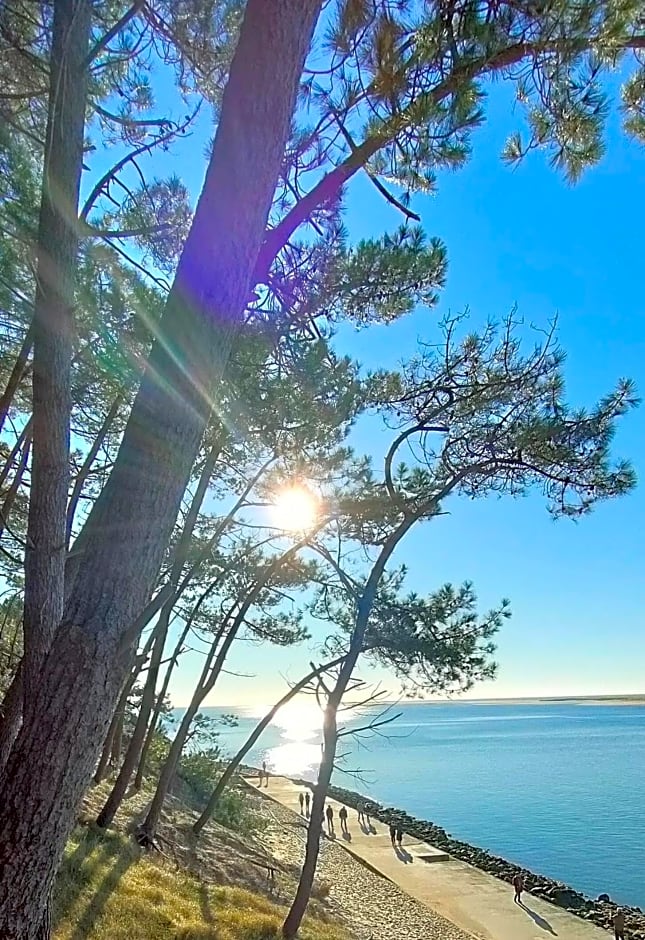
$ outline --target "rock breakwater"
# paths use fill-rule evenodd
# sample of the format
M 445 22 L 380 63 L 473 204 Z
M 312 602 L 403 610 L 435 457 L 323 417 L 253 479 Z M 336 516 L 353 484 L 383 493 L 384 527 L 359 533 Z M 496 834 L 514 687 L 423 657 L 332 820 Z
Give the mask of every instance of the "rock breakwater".
M 417 819 L 404 811 L 394 807 L 386 807 L 358 793 L 343 788 L 332 786 L 329 791 L 331 797 L 356 809 L 360 804 L 375 818 L 387 824 L 393 819 L 401 825 L 405 833 L 445 851 L 452 856 L 500 879 L 510 883 L 516 874 L 522 873 L 527 891 L 605 929 L 612 929 L 612 918 L 619 906 L 625 911 L 629 940 L 645 940 L 645 915 L 640 908 L 617 905 L 604 893 L 594 900 L 567 885 L 523 868 L 485 850 L 454 838 L 441 827 L 431 822 Z M 312 785 L 305 781 L 297 781 L 308 786 Z

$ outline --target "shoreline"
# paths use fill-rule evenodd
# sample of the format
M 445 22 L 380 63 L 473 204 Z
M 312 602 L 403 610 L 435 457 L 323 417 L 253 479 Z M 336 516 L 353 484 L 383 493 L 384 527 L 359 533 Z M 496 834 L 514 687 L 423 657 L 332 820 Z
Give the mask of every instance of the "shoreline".
M 615 903 L 607 894 L 602 894 L 596 899 L 589 898 L 581 892 L 561 882 L 542 874 L 536 873 L 481 848 L 452 837 L 440 826 L 430 821 L 419 819 L 396 807 L 385 807 L 358 792 L 331 785 L 328 792 L 331 797 L 354 809 L 361 805 L 368 809 L 370 815 L 386 824 L 393 818 L 401 823 L 405 833 L 444 851 L 455 858 L 510 884 L 514 876 L 519 873 L 524 877 L 526 891 L 555 905 L 582 919 L 608 930 L 613 930 L 612 917 L 619 908 L 626 913 L 626 926 L 629 931 L 630 940 L 645 940 L 645 914 L 639 907 Z M 292 781 L 298 785 L 312 789 L 312 782 L 292 776 Z

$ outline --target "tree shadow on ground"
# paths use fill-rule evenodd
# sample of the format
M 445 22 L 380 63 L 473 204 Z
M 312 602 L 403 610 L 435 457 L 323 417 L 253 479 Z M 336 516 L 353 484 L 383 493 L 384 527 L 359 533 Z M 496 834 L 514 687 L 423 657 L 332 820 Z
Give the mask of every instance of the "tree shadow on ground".
M 95 883 L 86 910 L 78 917 L 74 931 L 69 940 L 85 940 L 104 909 L 107 902 L 125 873 L 137 859 L 139 852 L 122 837 L 90 826 L 80 832 L 78 844 L 72 853 L 64 858 L 57 880 L 54 919 L 55 926 L 70 916 L 83 894 Z
M 527 906 L 524 902 L 520 901 L 517 903 L 531 918 L 537 926 L 554 936 L 559 936 L 553 928 L 551 924 L 547 920 Z
M 202 881 L 199 887 L 199 893 L 201 914 L 203 919 L 206 924 L 214 924 L 215 920 L 208 889 L 207 883 Z

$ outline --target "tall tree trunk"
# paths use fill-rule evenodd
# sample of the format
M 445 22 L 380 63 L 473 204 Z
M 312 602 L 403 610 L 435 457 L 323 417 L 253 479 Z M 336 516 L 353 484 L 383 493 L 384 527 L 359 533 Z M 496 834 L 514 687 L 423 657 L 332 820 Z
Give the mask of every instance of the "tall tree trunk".
M 179 637 L 165 673 L 163 682 L 157 697 L 144 743 L 142 748 L 136 773 L 134 786 L 137 791 L 141 788 L 145 774 L 148 754 L 158 726 L 160 717 L 163 709 L 171 677 L 178 660 L 191 625 L 188 619 Z
M 75 514 L 82 494 L 82 490 L 91 470 L 92 465 L 115 420 L 123 400 L 122 395 L 117 395 L 105 417 L 74 481 L 67 508 L 66 525 L 66 544 L 69 548 L 72 533 Z
M 310 898 L 318 858 L 324 806 L 333 770 L 338 736 L 337 725 L 337 713 L 359 657 L 364 648 L 366 631 L 380 581 L 387 563 L 399 542 L 419 517 L 411 514 L 405 516 L 399 525 L 386 540 L 373 566 L 362 593 L 356 602 L 356 616 L 348 653 L 342 665 L 336 682 L 328 697 L 323 724 L 323 754 L 313 795 L 312 812 L 307 837 L 304 862 L 296 894 L 282 928 L 282 934 L 285 940 L 292 940 L 296 937 Z
M 63 611 L 65 551 L 64 521 L 69 477 L 70 372 L 72 355 L 73 311 L 78 245 L 76 220 L 83 153 L 87 79 L 84 61 L 89 46 L 91 7 L 87 0 L 59 0 L 54 5 L 49 97 L 37 250 L 36 290 L 33 321 L 28 331 L 5 394 L 8 408 L 27 360 L 33 337 L 33 408 L 31 427 L 33 450 L 25 568 L 25 581 L 23 661 L 13 681 L 1 737 L 0 758 L 5 764 L 26 710 L 36 696 L 39 672 Z
M 152 649 L 152 655 L 144 686 L 140 708 L 132 735 L 119 773 L 113 788 L 97 818 L 97 826 L 104 828 L 110 825 L 124 797 L 133 772 L 138 763 L 148 727 L 151 713 L 155 703 L 155 694 L 160 666 L 167 638 L 174 602 L 174 596 L 189 550 L 196 522 L 211 479 L 213 471 L 221 450 L 221 446 L 218 441 L 211 448 L 207 456 L 198 482 L 177 548 L 170 579 L 171 588 L 173 593 L 162 609 L 155 630 L 155 638 Z
M 322 830 L 324 807 L 334 766 L 337 740 L 337 726 L 336 715 L 340 699 L 330 699 L 325 710 L 323 726 L 323 752 L 316 784 L 313 790 L 312 808 L 308 827 L 304 862 L 296 895 L 282 928 L 282 934 L 285 940 L 295 940 L 309 901 L 314 880 L 318 857 Z
M 155 343 L 111 476 L 92 510 L 63 620 L 40 676 L 39 694 L 18 736 L 0 785 L 0 935 L 7 940 L 34 940 L 82 792 L 88 784 L 131 658 L 130 648 L 122 645 L 131 623 L 146 604 L 158 575 L 210 408 L 213 390 L 221 379 L 242 315 L 290 130 L 301 73 L 322 0 L 249 0 L 225 92 L 210 165 L 161 326 L 164 341 Z
M 333 661 L 315 668 L 306 676 L 292 687 L 271 709 L 261 720 L 236 754 L 228 764 L 220 778 L 204 810 L 192 828 L 196 835 L 200 833 L 213 814 L 221 796 L 246 755 L 254 745 L 279 711 L 298 694 L 303 691 L 312 680 L 343 662 L 344 657 L 339 657 Z
M 1 434 L 16 392 L 26 371 L 29 357 L 33 345 L 34 335 L 33 323 L 31 323 L 28 328 L 11 373 L 7 381 L 7 383 L 0 399 L 0 434 Z
M 85 60 L 89 46 L 91 23 L 91 3 L 86 0 L 58 0 L 54 3 L 49 98 L 37 251 L 36 289 L 33 324 L 33 448 L 25 569 L 23 687 L 24 713 L 28 712 L 36 695 L 39 673 L 63 611 L 66 549 L 65 521 L 69 476 L 69 446 L 71 403 L 70 379 L 73 350 L 73 325 L 79 236 L 76 222 L 82 170 L 87 86 Z
M 25 436 L 22 451 L 16 472 L 0 509 L 0 538 L 1 538 L 5 528 L 9 528 L 8 523 L 12 507 L 18 494 L 28 463 L 31 445 L 31 434 Z

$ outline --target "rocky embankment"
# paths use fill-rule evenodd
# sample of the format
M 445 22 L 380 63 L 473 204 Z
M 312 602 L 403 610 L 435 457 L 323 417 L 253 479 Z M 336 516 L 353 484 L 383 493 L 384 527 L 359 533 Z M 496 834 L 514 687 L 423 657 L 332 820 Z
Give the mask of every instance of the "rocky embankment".
M 330 796 L 356 809 L 361 803 L 374 818 L 386 823 L 393 819 L 400 823 L 406 833 L 446 851 L 451 855 L 502 880 L 510 882 L 516 874 L 521 873 L 529 892 L 603 928 L 611 929 L 613 916 L 618 907 L 605 893 L 593 900 L 563 883 L 529 871 L 489 852 L 453 838 L 442 828 L 430 822 L 419 820 L 403 811 L 392 807 L 385 807 L 355 792 L 337 787 L 330 787 Z M 630 940 L 645 940 L 645 914 L 638 907 L 622 907 L 625 913 Z

